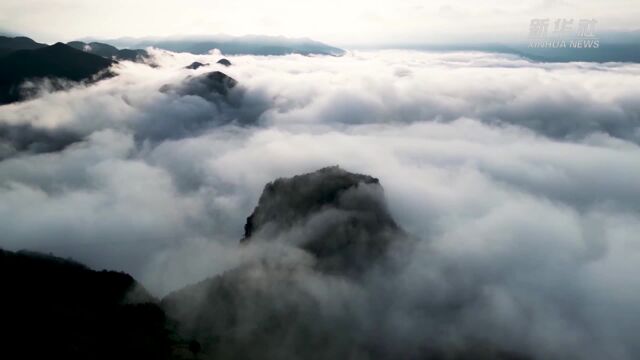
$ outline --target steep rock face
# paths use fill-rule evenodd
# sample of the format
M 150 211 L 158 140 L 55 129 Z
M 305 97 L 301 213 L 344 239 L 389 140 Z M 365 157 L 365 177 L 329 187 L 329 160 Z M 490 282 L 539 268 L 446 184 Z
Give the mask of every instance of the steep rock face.
M 243 242 L 258 241 L 283 241 L 309 252 L 318 260 L 318 265 L 322 270 L 346 272 L 363 270 L 382 256 L 393 241 L 403 238 L 403 233 L 388 212 L 384 198 L 383 190 L 377 179 L 370 176 L 350 173 L 338 167 L 328 167 L 309 174 L 300 175 L 287 179 L 279 179 L 266 185 L 257 206 L 246 222 Z
M 405 237 L 387 210 L 379 180 L 370 176 L 350 173 L 338 167 L 329 167 L 307 174 L 277 180 L 267 185 L 253 214 L 248 218 L 242 243 L 248 246 L 273 246 L 279 250 L 281 244 L 292 253 L 285 255 L 278 250 L 275 257 L 261 257 L 218 276 L 187 287 L 166 296 L 161 303 L 169 318 L 176 320 L 178 332 L 182 337 L 196 340 L 202 347 L 203 353 L 212 358 L 247 359 L 367 359 L 376 357 L 376 353 L 357 314 L 365 309 L 361 307 L 365 300 L 357 282 L 363 272 L 382 260 L 390 244 Z

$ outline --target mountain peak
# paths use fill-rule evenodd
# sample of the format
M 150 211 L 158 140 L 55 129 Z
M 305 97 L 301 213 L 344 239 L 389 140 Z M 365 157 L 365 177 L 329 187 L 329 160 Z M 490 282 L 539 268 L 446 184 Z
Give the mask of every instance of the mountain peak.
M 59 42 L 49 46 L 30 50 L 26 49 L 15 51 L 0 59 L 0 104 L 23 100 L 26 96 L 20 88 L 20 84 L 29 79 L 40 79 L 44 78 L 63 79 L 75 81 L 91 80 L 94 76 L 107 69 L 113 64 L 112 60 L 107 59 L 75 49 Z
M 266 185 L 256 208 L 246 221 L 243 242 L 262 241 L 283 241 L 301 248 L 316 257 L 320 268 L 331 271 L 346 272 L 362 270 L 384 255 L 389 245 L 404 234 L 392 217 L 387 209 L 383 191 L 378 179 L 367 175 L 351 173 L 337 166 L 331 166 L 309 173 L 288 178 L 280 178 Z M 300 228 L 313 229 L 313 231 L 299 232 Z

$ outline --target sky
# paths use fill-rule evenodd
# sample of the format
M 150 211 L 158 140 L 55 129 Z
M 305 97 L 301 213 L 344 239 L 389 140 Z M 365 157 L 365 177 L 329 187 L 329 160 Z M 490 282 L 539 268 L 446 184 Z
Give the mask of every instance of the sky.
M 291 37 L 307 37 L 341 46 L 404 43 L 420 44 L 429 43 L 519 40 L 527 36 L 531 18 L 597 19 L 599 30 L 638 30 L 637 21 L 640 17 L 640 3 L 636 0 L 526 0 L 522 1 L 500 0 L 487 1 L 467 0 L 450 1 L 394 0 L 314 0 L 308 1 L 286 0 L 259 1 L 251 0 L 224 1 L 216 0 L 115 0 L 111 1 L 93 0 L 3 0 L 0 4 L 0 30 L 31 36 L 41 41 L 69 41 L 86 37 L 112 38 L 125 37 L 226 34 L 233 35 L 281 35 Z

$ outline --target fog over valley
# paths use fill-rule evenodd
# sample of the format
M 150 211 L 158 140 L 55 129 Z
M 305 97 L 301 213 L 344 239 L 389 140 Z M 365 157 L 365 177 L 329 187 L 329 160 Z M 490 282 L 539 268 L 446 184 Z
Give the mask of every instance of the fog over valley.
M 114 289 L 156 305 L 174 322 L 171 328 L 181 338 L 170 352 L 172 358 L 373 359 L 637 359 L 640 355 L 636 332 L 640 330 L 638 265 L 640 261 L 640 64 L 611 62 L 538 62 L 514 54 L 474 51 L 348 50 L 341 56 L 293 54 L 263 56 L 176 52 L 150 47 L 130 55 L 109 49 L 108 55 L 60 45 L 53 49 L 70 58 L 87 55 L 101 65 L 90 79 L 27 80 L 9 94 L 22 96 L 0 107 L 0 248 L 13 253 L 24 249 L 76 260 L 92 269 L 127 272 L 140 284 L 83 271 L 119 284 Z

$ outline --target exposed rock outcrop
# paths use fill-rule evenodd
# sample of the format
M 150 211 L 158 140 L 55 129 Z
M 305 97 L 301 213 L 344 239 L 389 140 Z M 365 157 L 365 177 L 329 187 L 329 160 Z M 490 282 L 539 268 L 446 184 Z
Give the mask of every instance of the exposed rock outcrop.
M 217 63 L 227 67 L 232 65 L 232 63 L 227 59 L 225 58 L 223 58 L 219 60 L 218 59 Z
M 190 95 L 195 96 L 199 96 L 205 99 L 213 101 L 219 99 L 220 96 L 226 96 L 239 82 L 220 71 L 211 72 L 196 76 L 189 76 L 182 84 L 176 85 L 165 85 L 159 90 L 163 92 L 174 92 L 182 96 Z
M 196 61 L 185 67 L 186 69 L 195 70 L 199 68 L 204 66 L 208 66 L 210 64 L 206 63 L 201 63 Z
M 246 222 L 243 242 L 258 241 L 283 241 L 309 252 L 317 259 L 320 269 L 332 271 L 343 271 L 362 270 L 384 255 L 390 243 L 403 237 L 403 233 L 388 212 L 384 198 L 383 190 L 377 179 L 370 176 L 350 173 L 336 166 L 322 169 L 315 172 L 286 179 L 279 179 L 266 185 L 257 206 Z

